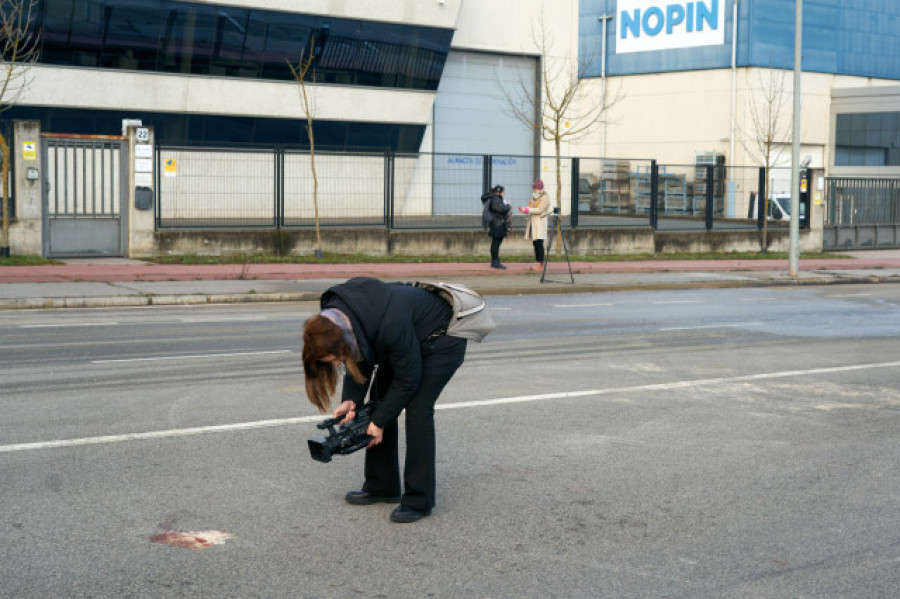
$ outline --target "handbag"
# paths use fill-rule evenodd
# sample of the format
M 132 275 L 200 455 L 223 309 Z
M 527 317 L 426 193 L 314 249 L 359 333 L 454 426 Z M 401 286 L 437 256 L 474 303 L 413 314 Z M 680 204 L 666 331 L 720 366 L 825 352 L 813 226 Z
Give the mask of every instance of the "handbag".
M 481 294 L 462 284 L 427 281 L 415 281 L 412 285 L 435 293 L 450 304 L 453 313 L 445 330 L 436 331 L 433 336 L 445 335 L 463 338 L 479 342 L 496 326 L 494 321 L 486 307 L 486 301 Z

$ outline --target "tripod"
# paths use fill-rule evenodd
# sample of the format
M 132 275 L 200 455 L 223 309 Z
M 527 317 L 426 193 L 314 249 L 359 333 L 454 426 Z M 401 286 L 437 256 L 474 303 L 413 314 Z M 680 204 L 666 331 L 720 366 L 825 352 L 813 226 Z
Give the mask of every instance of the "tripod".
M 575 284 L 574 278 L 569 257 L 569 253 L 565 230 L 561 229 L 559 218 L 559 208 L 554 208 L 550 225 L 553 231 L 553 235 L 548 235 L 548 242 L 540 282 Z M 563 249 L 565 253 L 569 276 L 570 280 L 567 281 L 563 280 L 559 281 L 553 280 L 547 278 L 547 268 L 549 261 L 549 257 L 553 244 L 553 239 L 557 236 L 557 232 L 560 237 Z

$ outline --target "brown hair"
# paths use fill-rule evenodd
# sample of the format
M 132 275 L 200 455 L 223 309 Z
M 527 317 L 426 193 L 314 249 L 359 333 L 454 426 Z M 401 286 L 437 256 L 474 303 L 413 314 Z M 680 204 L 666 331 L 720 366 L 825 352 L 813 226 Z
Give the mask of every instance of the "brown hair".
M 345 366 L 349 374 L 359 383 L 365 382 L 366 378 L 362 375 L 356 362 L 360 357 L 355 355 L 345 341 L 343 330 L 337 325 L 321 315 L 315 315 L 306 320 L 303 329 L 303 341 L 302 358 L 304 370 L 306 391 L 309 400 L 323 413 L 327 412 L 330 406 L 331 397 L 335 394 L 338 375 L 337 369 L 333 364 L 321 361 L 321 358 L 330 355 L 345 360 Z

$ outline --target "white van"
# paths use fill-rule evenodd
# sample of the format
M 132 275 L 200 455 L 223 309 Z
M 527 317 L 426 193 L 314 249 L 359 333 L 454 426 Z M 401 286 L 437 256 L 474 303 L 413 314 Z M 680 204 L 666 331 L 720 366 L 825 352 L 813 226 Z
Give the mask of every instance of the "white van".
M 789 194 L 777 193 L 769 197 L 767 219 L 771 221 L 790 221 L 790 209 L 791 200 Z M 757 205 L 758 193 L 752 192 L 748 212 L 748 218 L 756 220 L 758 218 Z M 802 221 L 805 217 L 805 204 L 800 202 L 800 220 Z

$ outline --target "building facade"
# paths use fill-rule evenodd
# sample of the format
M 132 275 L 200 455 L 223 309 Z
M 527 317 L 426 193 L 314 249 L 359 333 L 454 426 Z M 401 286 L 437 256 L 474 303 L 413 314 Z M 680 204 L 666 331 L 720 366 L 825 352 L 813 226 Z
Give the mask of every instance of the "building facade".
M 534 79 L 538 58 L 525 32 L 541 10 L 543 2 L 494 2 L 490 8 L 462 0 L 443 0 L 351 3 L 323 0 L 293 2 L 286 0 L 201 1 L 153 0 L 40 0 L 34 27 L 40 37 L 40 58 L 24 96 L 3 118 L 40 120 L 44 132 L 118 134 L 123 119 L 138 119 L 154 128 L 160 144 L 308 144 L 306 116 L 288 63 L 296 64 L 302 52 L 311 49 L 314 59 L 307 87 L 314 92 L 314 133 L 317 146 L 334 150 L 453 151 L 494 151 L 530 154 L 535 151 L 533 134 L 497 110 L 497 81 L 510 76 Z M 574 4 L 566 10 L 555 8 L 548 26 L 571 32 L 576 18 Z
M 605 156 L 651 155 L 667 163 L 690 162 L 697 153 L 712 152 L 722 155 L 729 166 L 764 165 L 764 141 L 771 141 L 771 166 L 787 166 L 790 162 L 796 2 L 790 0 L 581 0 L 579 22 L 581 58 L 593 57 L 587 72 L 597 96 L 605 88 L 621 99 L 609 110 L 604 148 L 598 135 L 596 152 Z M 900 176 L 900 161 L 894 148 L 899 145 L 896 98 L 900 89 L 900 3 L 875 0 L 803 0 L 800 155 L 811 155 L 812 166 L 830 172 L 853 172 L 861 176 Z M 787 191 L 788 172 L 775 179 L 776 191 Z

